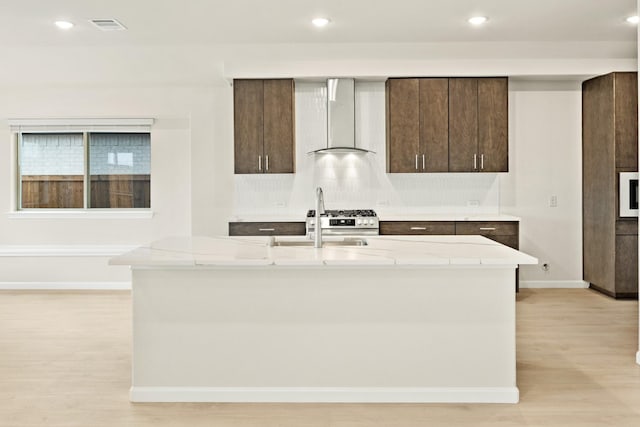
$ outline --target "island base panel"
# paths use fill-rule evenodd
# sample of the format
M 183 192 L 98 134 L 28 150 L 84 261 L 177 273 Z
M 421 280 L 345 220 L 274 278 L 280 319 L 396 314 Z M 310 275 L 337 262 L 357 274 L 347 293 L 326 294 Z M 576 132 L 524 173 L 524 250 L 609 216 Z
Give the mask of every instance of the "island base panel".
M 153 268 L 133 270 L 133 365 L 131 399 L 135 401 L 306 402 L 517 402 L 515 355 L 515 299 L 513 285 L 515 266 L 503 267 L 495 266 L 424 268 L 374 267 L 352 268 L 196 268 L 174 269 Z

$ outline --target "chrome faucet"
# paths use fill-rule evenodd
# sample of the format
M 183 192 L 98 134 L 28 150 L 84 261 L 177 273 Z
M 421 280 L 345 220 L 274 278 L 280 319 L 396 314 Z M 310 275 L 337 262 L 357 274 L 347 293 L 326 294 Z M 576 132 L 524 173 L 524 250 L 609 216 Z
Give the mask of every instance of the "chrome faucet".
M 323 191 L 321 187 L 316 187 L 315 208 L 315 223 L 314 246 L 316 248 L 322 248 L 322 232 L 321 215 L 325 213 Z

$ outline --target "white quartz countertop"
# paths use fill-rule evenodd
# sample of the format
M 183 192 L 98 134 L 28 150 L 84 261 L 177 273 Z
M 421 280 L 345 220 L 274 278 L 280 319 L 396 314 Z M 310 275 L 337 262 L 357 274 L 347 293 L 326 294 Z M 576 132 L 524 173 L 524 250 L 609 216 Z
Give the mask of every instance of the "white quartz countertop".
M 538 264 L 536 258 L 481 236 L 366 236 L 366 246 L 341 246 L 328 244 L 318 250 L 312 246 L 269 246 L 270 237 L 183 237 L 163 239 L 115 257 L 110 260 L 110 265 L 129 265 L 133 267 L 184 267 L 207 266 L 236 267 L 257 266 L 267 267 L 280 266 L 348 266 L 370 265 L 389 266 L 415 265 L 432 266 L 497 265 Z M 276 241 L 295 242 L 309 241 L 306 237 L 276 237 Z M 344 239 L 333 237 L 324 239 L 328 242 Z
M 389 211 L 375 209 L 380 221 L 480 221 L 519 221 L 520 217 L 506 214 L 487 214 L 453 213 L 410 213 L 399 211 Z M 306 211 L 298 215 L 240 215 L 229 218 L 229 222 L 304 222 L 306 219 Z
M 476 221 L 480 222 L 493 221 L 518 221 L 521 219 L 515 216 L 504 214 L 428 214 L 414 213 L 392 212 L 386 212 L 382 211 L 377 213 L 380 221 Z

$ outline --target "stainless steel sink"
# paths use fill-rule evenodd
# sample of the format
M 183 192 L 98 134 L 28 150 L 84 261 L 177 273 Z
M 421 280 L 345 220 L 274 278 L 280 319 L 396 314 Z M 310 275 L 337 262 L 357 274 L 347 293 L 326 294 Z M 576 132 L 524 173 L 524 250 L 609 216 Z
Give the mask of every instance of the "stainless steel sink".
M 273 238 L 268 241 L 268 246 L 272 247 L 279 246 L 308 247 L 314 247 L 314 240 L 293 240 Z M 364 239 L 360 238 L 345 238 L 333 240 L 327 240 L 326 238 L 322 242 L 323 246 L 366 246 L 368 242 Z

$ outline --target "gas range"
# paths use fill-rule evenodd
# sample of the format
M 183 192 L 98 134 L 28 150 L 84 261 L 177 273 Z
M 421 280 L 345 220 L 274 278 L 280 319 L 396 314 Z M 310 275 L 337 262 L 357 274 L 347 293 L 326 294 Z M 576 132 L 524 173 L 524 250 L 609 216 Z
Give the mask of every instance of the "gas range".
M 379 221 L 376 212 L 371 209 L 356 209 L 352 210 L 325 210 L 324 214 L 321 214 L 320 220 L 322 225 L 323 235 L 378 235 L 379 231 Z M 309 210 L 307 213 L 306 226 L 307 236 L 315 232 L 316 219 L 315 216 L 315 210 Z

